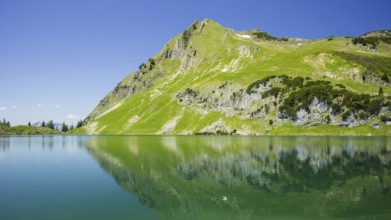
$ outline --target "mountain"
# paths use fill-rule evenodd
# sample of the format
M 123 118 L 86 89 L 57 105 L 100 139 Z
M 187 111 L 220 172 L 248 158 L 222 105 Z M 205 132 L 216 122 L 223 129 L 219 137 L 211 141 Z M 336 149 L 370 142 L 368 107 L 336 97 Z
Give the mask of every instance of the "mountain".
M 82 128 L 76 132 L 92 134 L 251 134 L 259 135 L 266 134 L 348 135 L 391 135 L 391 89 L 390 85 L 391 69 L 391 36 L 388 30 L 370 32 L 357 38 L 341 37 L 331 37 L 315 40 L 308 40 L 297 38 L 277 38 L 259 30 L 237 31 L 226 28 L 210 19 L 194 23 L 183 32 L 169 41 L 160 52 L 139 66 L 139 70 L 125 77 L 98 105 L 87 117 Z

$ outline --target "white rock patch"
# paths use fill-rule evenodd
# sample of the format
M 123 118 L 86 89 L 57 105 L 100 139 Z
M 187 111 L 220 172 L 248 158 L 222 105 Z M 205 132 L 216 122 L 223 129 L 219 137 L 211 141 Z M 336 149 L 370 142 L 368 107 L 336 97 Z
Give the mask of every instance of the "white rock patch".
M 83 127 L 86 129 L 86 130 L 88 134 L 94 134 L 97 129 L 97 127 L 99 123 L 97 122 L 92 122 L 94 123 L 90 123 Z
M 118 103 L 103 113 L 96 118 L 98 118 L 107 114 L 121 106 L 123 103 L 121 102 L 119 103 Z
M 178 121 L 179 120 L 181 116 L 177 116 L 175 117 L 166 123 L 158 133 L 159 134 L 165 134 L 172 133 L 176 126 Z
M 236 34 L 237 36 L 243 38 L 248 39 L 252 37 L 249 35 Z

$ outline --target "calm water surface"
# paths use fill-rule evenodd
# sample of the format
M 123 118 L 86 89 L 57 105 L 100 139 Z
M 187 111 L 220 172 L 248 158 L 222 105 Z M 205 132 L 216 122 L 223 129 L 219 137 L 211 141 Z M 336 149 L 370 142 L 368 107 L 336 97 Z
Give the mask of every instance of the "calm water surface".
M 391 219 L 391 137 L 272 137 L 170 136 L 0 136 L 0 219 L 180 219 Z

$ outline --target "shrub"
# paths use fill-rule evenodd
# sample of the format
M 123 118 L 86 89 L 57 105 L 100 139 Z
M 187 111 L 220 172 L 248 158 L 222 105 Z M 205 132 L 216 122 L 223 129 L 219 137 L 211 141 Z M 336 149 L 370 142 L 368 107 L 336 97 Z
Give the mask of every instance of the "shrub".
M 335 103 L 334 102 L 331 106 L 332 110 L 332 114 L 334 115 L 338 115 L 341 111 L 341 109 L 340 105 L 339 105 Z
M 349 110 L 346 111 L 341 115 L 343 120 L 345 120 L 343 121 L 347 120 L 347 118 L 351 115 L 351 111 Z
M 378 99 L 374 99 L 369 102 L 368 109 L 367 109 L 370 114 L 378 114 L 380 112 L 381 106 L 381 100 Z
M 381 96 L 385 93 L 383 93 L 383 88 L 381 87 L 379 87 L 378 95 Z
M 270 80 L 277 77 L 278 76 L 272 75 L 270 76 L 264 77 L 263 79 L 259 80 L 256 81 L 252 83 L 247 87 L 246 92 L 247 94 L 251 94 L 253 92 L 252 89 L 255 88 L 259 88 L 259 87 L 261 84 L 264 85 Z
M 388 83 L 390 82 L 389 75 L 391 72 L 391 58 L 379 56 L 368 56 L 349 53 L 343 52 L 334 52 L 333 54 L 338 56 L 346 60 L 353 62 L 362 66 L 367 70 L 365 74 L 375 76 Z M 364 75 L 363 76 L 364 81 L 366 77 L 365 75 Z
M 391 118 L 384 115 L 382 115 L 381 117 L 380 115 L 380 120 L 383 122 L 391 121 Z
M 262 32 L 258 30 L 257 30 L 252 33 L 252 34 L 258 38 L 260 39 L 269 40 L 278 40 L 278 38 L 271 35 L 265 32 Z
M 194 97 L 198 96 L 199 93 L 196 91 L 190 88 L 186 88 L 184 92 L 184 93 Z
M 359 116 L 360 119 L 365 120 L 368 118 L 368 114 L 366 112 L 362 111 L 360 111 L 358 116 Z
M 384 82 L 389 83 L 390 82 L 389 78 L 385 72 L 381 77 L 381 78 Z
M 371 47 L 369 48 L 376 49 L 377 46 L 379 42 L 379 39 L 378 39 L 374 37 L 369 37 L 365 38 L 360 37 L 352 39 L 352 43 L 355 45 L 359 44 L 363 46 L 369 46 Z
M 282 90 L 280 87 L 274 87 L 270 89 L 269 90 L 262 93 L 262 96 L 265 97 L 274 96 L 276 99 L 277 97 Z
M 329 115 L 327 115 L 324 120 L 328 125 L 331 121 L 331 119 Z
M 345 89 L 347 87 L 345 85 L 337 83 L 336 86 L 337 86 L 342 89 Z
M 292 79 L 292 78 L 285 75 L 283 75 L 279 77 L 283 78 L 282 79 L 282 84 L 286 85 L 289 88 L 297 88 L 295 87 L 303 88 L 304 78 L 302 77 L 296 77 Z
M 218 135 L 228 135 L 229 133 L 225 131 L 217 130 L 216 133 Z

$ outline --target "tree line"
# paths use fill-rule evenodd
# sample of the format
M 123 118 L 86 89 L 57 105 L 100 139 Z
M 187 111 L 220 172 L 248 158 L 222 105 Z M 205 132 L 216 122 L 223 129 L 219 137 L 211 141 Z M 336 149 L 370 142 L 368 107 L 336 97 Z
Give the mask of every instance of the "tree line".
M 9 121 L 6 121 L 5 117 L 4 119 L 3 117 L 3 121 L 0 121 L 0 125 L 6 126 L 7 127 L 11 127 L 11 125 Z
M 66 132 L 70 130 L 73 130 L 74 128 L 79 128 L 83 126 L 83 121 L 81 120 L 79 120 L 76 125 L 76 127 L 72 124 L 73 125 L 67 125 L 64 121 L 61 126 L 61 130 L 62 132 Z M 55 125 L 52 119 L 47 122 L 43 121 L 42 120 L 41 127 L 45 127 L 49 128 L 53 130 L 55 130 Z M 28 126 L 31 126 L 31 124 L 29 121 Z
M 62 123 L 61 128 L 62 129 L 58 129 L 62 131 L 62 132 L 66 132 L 75 128 L 79 128 L 83 126 L 83 120 L 79 120 L 76 124 L 76 126 L 72 125 L 69 125 L 64 122 Z M 46 127 L 52 129 L 52 130 L 56 130 L 54 121 L 52 120 L 46 121 L 48 122 L 42 121 L 42 122 L 40 126 L 42 127 Z M 3 118 L 2 122 L 0 119 L 0 126 L 11 127 L 11 123 L 4 118 Z M 30 123 L 29 121 L 27 126 L 32 126 L 31 121 Z

